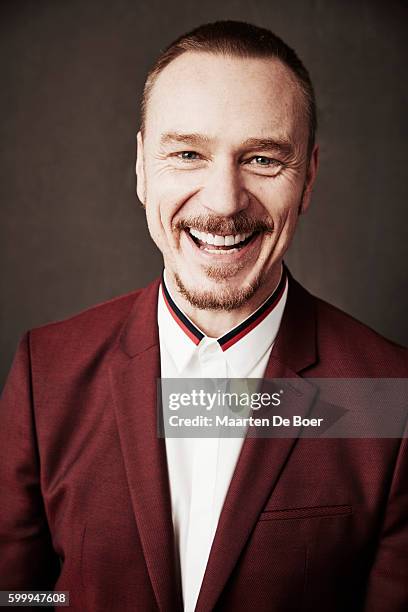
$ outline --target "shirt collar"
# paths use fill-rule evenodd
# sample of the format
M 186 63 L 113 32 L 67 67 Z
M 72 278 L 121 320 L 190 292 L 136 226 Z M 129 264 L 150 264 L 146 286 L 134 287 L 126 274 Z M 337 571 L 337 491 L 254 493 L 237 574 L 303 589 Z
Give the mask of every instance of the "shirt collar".
M 236 377 L 246 377 L 274 343 L 280 324 L 286 302 L 288 281 L 285 266 L 282 266 L 282 273 L 279 283 L 273 292 L 260 307 L 239 324 L 222 336 L 215 340 L 218 344 Z M 182 372 L 190 360 L 203 344 L 215 341 L 205 335 L 176 304 L 166 284 L 164 270 L 159 290 L 158 311 L 158 320 L 160 336 L 173 359 L 179 372 Z

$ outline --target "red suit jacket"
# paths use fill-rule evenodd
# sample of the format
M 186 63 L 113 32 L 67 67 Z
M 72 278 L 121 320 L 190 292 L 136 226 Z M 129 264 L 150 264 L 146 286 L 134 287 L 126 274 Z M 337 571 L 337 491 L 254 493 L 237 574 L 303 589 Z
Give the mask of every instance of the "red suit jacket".
M 71 611 L 85 612 L 182 611 L 181 591 L 174 551 L 170 498 L 164 441 L 156 436 L 156 379 L 160 374 L 159 347 L 156 314 L 158 284 L 157 280 L 148 287 L 90 309 L 70 319 L 33 330 L 22 339 L 3 395 L 0 416 L 0 459 L 1 479 L 0 526 L 0 589 L 70 590 Z M 222 511 L 196 607 L 197 612 L 213 610 L 271 612 L 404 612 L 408 611 L 408 476 L 407 439 L 247 439 L 244 444 Z M 267 369 L 266 378 L 329 377 L 407 377 L 407 353 L 330 305 L 314 297 L 290 277 L 288 299 L 281 326 Z M 306 411 L 311 400 L 307 393 L 298 398 L 300 412 Z

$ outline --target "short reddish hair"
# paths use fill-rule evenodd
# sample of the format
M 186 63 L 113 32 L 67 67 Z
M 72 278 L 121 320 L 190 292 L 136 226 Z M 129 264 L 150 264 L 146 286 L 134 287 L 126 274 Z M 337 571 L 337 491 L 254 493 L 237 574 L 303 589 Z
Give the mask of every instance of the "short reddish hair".
M 150 94 L 157 77 L 164 68 L 179 56 L 188 51 L 201 52 L 244 58 L 276 58 L 289 68 L 296 79 L 304 96 L 305 106 L 309 129 L 308 148 L 309 156 L 313 149 L 317 127 L 317 118 L 315 97 L 312 83 L 308 72 L 294 51 L 281 39 L 269 30 L 248 23 L 236 21 L 219 21 L 200 26 L 181 36 L 167 47 L 159 56 L 147 76 L 144 87 L 141 108 L 141 131 L 144 132 L 147 105 L 149 100 Z

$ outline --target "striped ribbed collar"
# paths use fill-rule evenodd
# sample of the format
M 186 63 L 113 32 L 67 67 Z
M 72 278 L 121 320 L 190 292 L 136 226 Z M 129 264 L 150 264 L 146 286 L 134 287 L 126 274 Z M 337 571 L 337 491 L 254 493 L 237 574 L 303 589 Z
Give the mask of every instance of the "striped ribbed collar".
M 253 313 L 238 325 L 216 340 L 224 352 L 235 344 L 261 323 L 274 309 L 282 297 L 284 293 L 287 281 L 287 276 L 285 267 L 283 264 L 281 278 L 277 287 L 267 300 Z M 172 317 L 178 325 L 194 344 L 197 346 L 206 335 L 182 312 L 173 299 L 166 285 L 163 271 L 161 285 L 162 295 L 165 303 Z

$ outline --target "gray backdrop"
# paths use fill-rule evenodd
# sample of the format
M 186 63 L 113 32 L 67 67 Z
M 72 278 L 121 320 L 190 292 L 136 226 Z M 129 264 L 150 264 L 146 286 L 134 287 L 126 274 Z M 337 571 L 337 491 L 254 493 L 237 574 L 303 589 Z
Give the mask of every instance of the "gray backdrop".
M 321 168 L 310 213 L 304 217 L 287 261 L 294 275 L 311 290 L 344 309 L 398 343 L 408 343 L 407 291 L 406 284 L 408 255 L 406 221 L 407 198 L 406 163 L 407 60 L 406 11 L 403 2 L 324 0 L 250 0 L 142 2 L 135 0 L 12 0 L 1 3 L 0 30 L 1 95 L 0 99 L 1 281 L 1 348 L 0 383 L 4 378 L 20 335 L 26 329 L 70 315 L 89 306 L 148 283 L 161 269 L 161 259 L 147 233 L 143 211 L 136 201 L 134 172 L 135 138 L 138 125 L 138 102 L 145 73 L 159 50 L 179 34 L 203 22 L 224 18 L 244 19 L 272 29 L 296 49 L 311 72 L 318 99 L 321 151 Z

